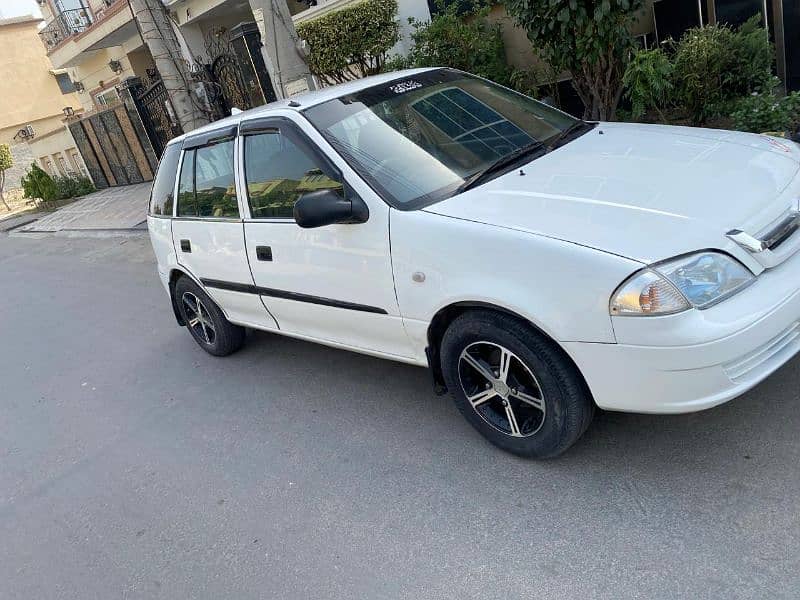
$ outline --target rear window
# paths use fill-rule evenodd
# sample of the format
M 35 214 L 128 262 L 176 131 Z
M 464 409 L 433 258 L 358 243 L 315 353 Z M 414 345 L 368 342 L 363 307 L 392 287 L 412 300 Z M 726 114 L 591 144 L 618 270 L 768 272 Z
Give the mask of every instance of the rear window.
M 173 212 L 175 179 L 181 151 L 181 144 L 178 143 L 167 146 L 159 165 L 152 189 L 149 210 L 149 215 L 160 216 L 171 216 Z

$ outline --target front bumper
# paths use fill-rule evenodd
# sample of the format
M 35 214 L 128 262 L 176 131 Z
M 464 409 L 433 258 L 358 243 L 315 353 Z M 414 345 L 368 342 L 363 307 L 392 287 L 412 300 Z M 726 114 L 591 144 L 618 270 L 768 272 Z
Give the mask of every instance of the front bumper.
M 782 265 L 761 274 L 756 282 L 735 296 L 704 311 L 692 310 L 666 317 L 613 317 L 618 344 L 567 342 L 563 345 L 583 374 L 598 406 L 610 410 L 650 413 L 685 413 L 709 408 L 739 396 L 766 378 L 800 351 L 800 252 Z

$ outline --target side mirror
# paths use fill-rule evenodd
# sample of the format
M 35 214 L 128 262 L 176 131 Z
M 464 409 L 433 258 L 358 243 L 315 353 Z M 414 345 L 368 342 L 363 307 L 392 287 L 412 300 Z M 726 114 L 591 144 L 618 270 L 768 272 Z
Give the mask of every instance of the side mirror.
M 351 193 L 349 198 L 344 198 L 335 191 L 330 189 L 323 189 L 303 194 L 296 202 L 293 211 L 294 219 L 301 228 L 314 228 L 334 224 L 350 224 L 367 222 L 369 215 L 369 211 L 367 206 L 361 198 Z

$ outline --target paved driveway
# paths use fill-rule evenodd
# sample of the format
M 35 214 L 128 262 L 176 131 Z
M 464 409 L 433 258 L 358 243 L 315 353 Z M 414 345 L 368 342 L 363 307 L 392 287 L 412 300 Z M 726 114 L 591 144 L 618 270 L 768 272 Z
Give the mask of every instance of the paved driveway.
M 22 227 L 17 231 L 28 232 L 50 232 L 80 230 L 103 230 L 130 229 L 146 221 L 147 205 L 151 183 L 109 188 L 92 193 L 28 225 Z
M 701 414 L 663 417 L 607 413 L 599 415 L 583 439 L 558 461 L 530 462 L 499 452 L 472 431 L 448 400 L 434 396 L 425 370 L 262 333 L 252 334 L 242 352 L 220 360 L 203 353 L 175 322 L 157 277 L 146 237 L 118 239 L 0 238 L 0 598 L 5 599 L 386 599 L 797 598 L 800 587 L 800 360 L 794 360 L 745 397 Z

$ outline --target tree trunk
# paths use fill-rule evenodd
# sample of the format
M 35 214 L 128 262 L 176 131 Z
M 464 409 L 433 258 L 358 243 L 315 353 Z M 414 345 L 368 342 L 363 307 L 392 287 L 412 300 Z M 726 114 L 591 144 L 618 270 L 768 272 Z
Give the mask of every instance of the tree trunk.
M 210 122 L 203 104 L 192 91 L 193 83 L 186 64 L 183 59 L 177 37 L 165 7 L 160 0 L 129 0 L 129 4 L 143 41 L 149 50 L 169 96 L 177 120 L 185 133 Z
M 605 121 L 613 120 L 623 91 L 619 65 L 613 64 L 606 67 L 599 65 L 587 65 L 580 73 L 573 73 L 572 85 L 584 105 L 583 119 Z
M 10 207 L 7 203 L 4 197 L 5 172 L 6 171 L 1 171 L 0 174 L 0 199 L 3 203 L 7 211 L 11 211 Z

